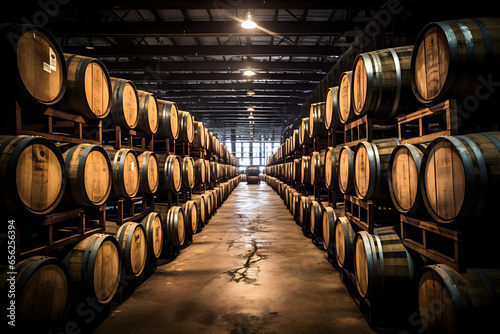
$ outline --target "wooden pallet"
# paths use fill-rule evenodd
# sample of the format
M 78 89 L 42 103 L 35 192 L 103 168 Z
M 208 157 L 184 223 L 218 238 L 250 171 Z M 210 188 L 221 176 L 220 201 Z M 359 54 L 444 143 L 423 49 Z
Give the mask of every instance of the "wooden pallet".
M 153 135 L 147 135 L 134 130 L 129 129 L 125 129 L 117 125 L 113 125 L 112 127 L 102 130 L 105 137 L 105 142 L 114 146 L 118 149 L 126 148 L 131 149 L 138 152 L 150 151 L 154 151 L 154 144 Z
M 108 208 L 107 219 L 114 222 L 119 226 L 120 226 L 124 223 L 132 221 L 140 221 L 150 213 L 154 211 L 154 204 L 155 200 L 154 195 L 143 195 L 132 198 L 121 198 L 116 201 L 107 204 Z
M 100 233 L 104 231 L 106 216 L 106 205 L 96 207 L 78 208 L 49 214 L 41 218 L 41 221 L 30 222 L 30 225 L 16 226 L 16 260 L 20 261 L 34 255 L 42 255 L 50 252 L 59 250 L 68 245 L 78 242 L 95 233 Z
M 102 145 L 102 120 L 91 120 L 82 116 L 49 108 L 42 113 L 22 108 L 17 104 L 14 124 L 6 130 L 9 133 L 13 131 L 15 135 L 26 135 L 43 137 L 56 142 L 62 142 L 76 144 L 86 143 Z
M 464 234 L 460 231 L 443 227 L 436 223 L 422 220 L 400 214 L 401 232 L 401 239 L 404 246 L 413 250 L 439 263 L 446 264 L 458 272 L 465 272 L 467 266 L 466 261 Z
M 370 233 L 373 233 L 373 229 L 378 226 L 396 225 L 400 214 L 393 208 L 378 207 L 372 200 L 362 200 L 355 196 L 344 194 L 345 212 L 345 216 L 353 223 L 357 225 L 362 229 Z
M 420 109 L 410 114 L 401 116 L 397 118 L 398 126 L 398 134 L 401 144 L 414 144 L 428 142 L 438 137 L 448 135 L 454 135 L 458 134 L 458 117 L 456 100 L 447 100 L 437 105 L 430 107 Z
M 355 146 L 359 143 L 365 141 L 371 142 L 375 139 L 393 137 L 397 136 L 397 128 L 395 124 L 386 124 L 376 123 L 367 115 L 362 117 L 346 124 L 345 123 L 344 136 L 344 145 L 351 146 Z

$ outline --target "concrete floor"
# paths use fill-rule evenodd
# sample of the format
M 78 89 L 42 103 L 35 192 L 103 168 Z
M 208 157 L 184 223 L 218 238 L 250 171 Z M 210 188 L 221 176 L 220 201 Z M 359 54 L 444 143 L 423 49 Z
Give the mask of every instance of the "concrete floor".
M 124 301 L 115 307 L 93 333 L 99 334 L 130 333 L 311 333 L 373 333 L 342 283 L 339 274 L 326 259 L 326 253 L 317 248 L 310 239 L 305 237 L 279 196 L 267 184 L 249 185 L 245 182 L 241 182 L 219 209 L 202 231 L 194 237 L 193 243 L 182 250 L 173 261 L 159 260 L 157 270 L 146 280 Z

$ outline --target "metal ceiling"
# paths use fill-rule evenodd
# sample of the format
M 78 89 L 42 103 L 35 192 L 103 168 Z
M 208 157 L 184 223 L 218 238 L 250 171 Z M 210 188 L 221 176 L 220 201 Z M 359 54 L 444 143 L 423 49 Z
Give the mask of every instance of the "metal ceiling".
M 425 8 L 419 11 L 413 1 L 361 1 L 284 1 L 262 0 L 164 1 L 111 1 L 41 0 L 30 6 L 25 3 L 16 11 L 10 10 L 9 18 L 44 25 L 58 40 L 65 52 L 97 57 L 104 62 L 111 76 L 132 79 L 139 89 L 154 92 L 158 98 L 176 102 L 180 110 L 189 111 L 199 121 L 203 121 L 221 140 L 250 139 L 279 140 L 284 129 L 305 114 L 309 104 L 322 99 L 327 88 L 335 83 L 340 72 L 349 69 L 351 58 L 362 50 L 409 43 L 428 18 Z M 370 24 L 379 30 L 365 45 L 353 47 Z M 248 31 L 239 26 L 249 12 L 259 27 Z M 252 69 L 258 74 L 248 78 L 241 75 L 245 69 Z M 253 119 L 249 119 L 248 105 L 254 106 Z M 246 95 L 251 88 L 256 95 Z

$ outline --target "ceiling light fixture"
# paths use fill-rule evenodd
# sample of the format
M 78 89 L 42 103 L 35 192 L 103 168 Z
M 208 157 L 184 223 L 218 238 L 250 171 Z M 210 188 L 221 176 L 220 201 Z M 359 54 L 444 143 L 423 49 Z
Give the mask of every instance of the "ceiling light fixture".
M 253 118 L 254 117 L 252 112 L 250 112 L 249 118 Z
M 251 89 L 247 91 L 247 95 L 251 96 L 256 94 L 255 93 L 254 90 Z
M 242 75 L 248 76 L 252 76 L 256 74 L 256 72 L 252 71 L 254 70 L 248 69 L 242 73 L 244 74 Z
M 247 111 L 255 111 L 255 109 L 251 106 L 253 105 L 249 105 L 249 108 L 248 106 Z
M 241 27 L 245 28 L 246 29 L 252 29 L 257 27 L 257 25 L 251 18 L 251 14 L 249 13 L 247 13 L 247 20 L 243 22 L 242 21 Z

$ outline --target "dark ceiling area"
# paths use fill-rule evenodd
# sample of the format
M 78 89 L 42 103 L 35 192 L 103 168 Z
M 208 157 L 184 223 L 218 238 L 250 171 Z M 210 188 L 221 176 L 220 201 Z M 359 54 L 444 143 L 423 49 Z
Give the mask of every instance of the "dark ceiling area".
M 157 98 L 176 102 L 180 110 L 191 112 L 196 121 L 201 121 L 222 140 L 280 140 L 287 129 L 296 127 L 300 118 L 307 116 L 311 103 L 324 101 L 327 89 L 337 84 L 342 71 L 349 70 L 357 53 L 377 49 L 411 44 L 425 24 L 434 20 L 456 19 L 472 15 L 485 16 L 492 9 L 474 1 L 474 9 L 441 2 L 396 0 L 373 1 L 278 1 L 268 0 L 160 1 L 100 1 L 42 0 L 33 2 L 23 2 L 2 13 L 2 22 L 21 22 L 42 25 L 56 37 L 65 53 L 72 53 L 98 58 L 105 64 L 111 76 L 133 80 L 138 89 L 153 92 Z M 245 30 L 240 25 L 249 13 L 259 27 Z M 248 68 L 256 72 L 255 76 L 247 77 L 242 74 Z M 250 119 L 249 105 L 254 108 Z

